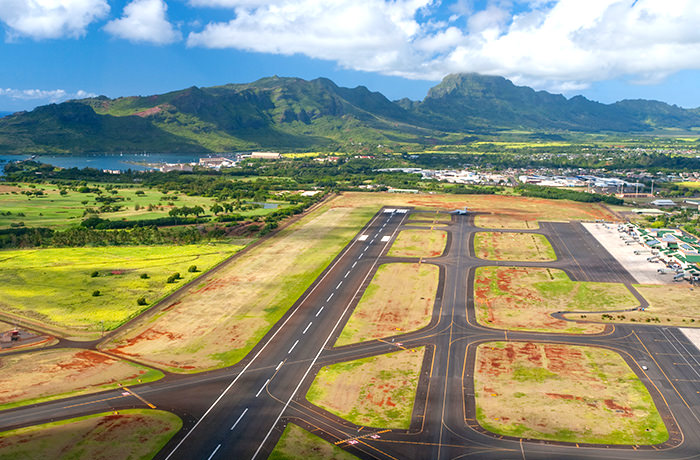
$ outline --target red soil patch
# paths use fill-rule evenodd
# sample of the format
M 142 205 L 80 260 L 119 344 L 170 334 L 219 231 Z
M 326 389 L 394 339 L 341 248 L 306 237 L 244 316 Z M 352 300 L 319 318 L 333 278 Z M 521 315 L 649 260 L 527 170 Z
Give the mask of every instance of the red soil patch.
M 83 370 L 92 368 L 98 365 L 106 364 L 108 365 L 116 362 L 116 360 L 108 356 L 93 352 L 88 350 L 84 350 L 75 354 L 72 360 L 65 362 L 56 364 L 57 367 L 64 370 Z
M 604 402 L 607 408 L 616 412 L 621 412 L 623 417 L 632 417 L 633 415 L 631 408 L 622 406 L 616 403 L 611 399 L 605 399 Z
M 162 107 L 160 106 L 156 106 L 136 113 L 133 114 L 137 116 L 144 118 L 148 116 L 156 114 L 162 111 Z
M 555 399 L 572 400 L 583 401 L 583 398 L 579 396 L 576 396 L 568 394 L 549 393 L 545 393 L 546 395 Z
M 150 341 L 159 339 L 164 336 L 173 341 L 181 340 L 182 336 L 181 335 L 166 331 L 160 331 L 150 328 L 140 334 L 130 339 L 126 339 L 124 344 L 114 348 L 110 349 L 110 352 L 127 356 L 141 356 L 138 354 L 129 353 L 123 350 L 125 349 L 134 346 L 139 343 L 145 341 Z

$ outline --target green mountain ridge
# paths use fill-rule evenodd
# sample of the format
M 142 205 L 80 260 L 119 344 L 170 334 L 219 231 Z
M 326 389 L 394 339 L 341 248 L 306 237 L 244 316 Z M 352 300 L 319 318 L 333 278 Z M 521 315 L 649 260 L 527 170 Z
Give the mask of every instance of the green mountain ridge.
M 470 135 L 516 129 L 546 132 L 644 132 L 661 127 L 688 129 L 700 126 L 700 109 L 685 109 L 656 101 L 630 100 L 605 105 L 579 96 L 570 98 L 515 85 L 505 78 L 470 74 L 453 74 L 431 89 L 422 101 L 390 101 L 386 97 L 363 86 L 344 88 L 325 78 L 310 80 L 274 76 L 243 84 L 233 84 L 204 88 L 192 87 L 159 95 L 110 98 L 103 96 L 41 106 L 30 112 L 19 112 L 0 119 L 0 153 L 72 153 L 129 151 L 216 152 L 257 149 L 304 150 L 336 150 L 368 144 L 396 147 L 425 144 L 461 142 Z

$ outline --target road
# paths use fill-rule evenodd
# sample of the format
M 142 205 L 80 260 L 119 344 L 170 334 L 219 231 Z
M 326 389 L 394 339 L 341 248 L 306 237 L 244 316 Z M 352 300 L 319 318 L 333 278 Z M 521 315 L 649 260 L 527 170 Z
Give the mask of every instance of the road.
M 541 333 L 509 332 L 483 327 L 475 321 L 472 291 L 474 269 L 483 266 L 503 265 L 542 266 L 563 269 L 574 280 L 634 283 L 628 272 L 578 223 L 542 223 L 539 230 L 527 230 L 547 236 L 558 255 L 555 263 L 508 263 L 480 260 L 473 255 L 473 234 L 485 230 L 473 226 L 473 216 L 453 215 L 450 224 L 439 229 L 448 231 L 447 248 L 442 256 L 422 261 L 440 267 L 440 280 L 431 323 L 423 329 L 388 339 L 335 348 L 334 343 L 380 263 L 419 260 L 385 255 L 399 231 L 407 225 L 407 213 L 383 208 L 338 256 L 290 310 L 243 361 L 232 368 L 192 375 L 168 375 L 160 381 L 132 388 L 67 399 L 1 412 L 0 429 L 34 424 L 48 420 L 149 404 L 182 416 L 185 426 L 156 457 L 162 459 L 263 459 L 268 456 L 288 423 L 295 423 L 362 458 L 391 459 L 445 459 L 468 458 L 505 459 L 588 459 L 599 458 L 640 459 L 700 459 L 700 353 L 676 328 L 644 325 L 616 325 L 597 335 L 572 335 Z M 671 433 L 671 439 L 661 446 L 587 446 L 494 436 L 481 428 L 474 419 L 473 371 L 476 348 L 481 343 L 496 340 L 551 342 L 605 347 L 619 353 L 648 388 Z M 310 404 L 304 396 L 321 366 L 398 350 L 397 341 L 407 348 L 425 346 L 426 350 L 411 426 L 408 430 L 384 430 L 380 427 L 359 427 Z M 367 435 L 382 431 L 377 440 Z

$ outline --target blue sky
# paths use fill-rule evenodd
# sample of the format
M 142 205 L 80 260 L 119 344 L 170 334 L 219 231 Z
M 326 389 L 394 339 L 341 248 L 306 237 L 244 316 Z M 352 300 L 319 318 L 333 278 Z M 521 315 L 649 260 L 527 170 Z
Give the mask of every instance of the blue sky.
M 103 94 L 111 97 L 160 93 L 194 85 L 203 86 L 252 81 L 269 75 L 294 76 L 310 79 L 324 76 L 343 86 L 364 85 L 393 99 L 404 97 L 419 99 L 447 73 L 472 72 L 505 76 L 517 83 L 571 96 L 579 94 L 605 103 L 627 98 L 657 99 L 687 107 L 700 107 L 700 30 L 700 2 L 690 0 L 663 2 L 656 0 L 432 0 L 1 0 L 0 5 L 0 111 L 28 110 L 36 106 L 72 98 Z

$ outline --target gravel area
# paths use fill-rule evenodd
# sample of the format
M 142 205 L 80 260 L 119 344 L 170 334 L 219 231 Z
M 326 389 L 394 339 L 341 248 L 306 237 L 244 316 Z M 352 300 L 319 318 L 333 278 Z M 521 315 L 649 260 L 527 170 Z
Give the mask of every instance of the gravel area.
M 634 250 L 648 249 L 639 244 L 626 245 L 620 237 L 616 224 L 587 223 L 582 223 L 585 229 L 594 236 L 623 267 L 627 269 L 639 284 L 668 284 L 672 283 L 672 274 L 661 274 L 656 271 L 664 265 L 660 263 L 653 263 L 646 261 L 651 255 L 648 250 L 641 254 L 635 255 Z

